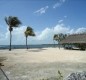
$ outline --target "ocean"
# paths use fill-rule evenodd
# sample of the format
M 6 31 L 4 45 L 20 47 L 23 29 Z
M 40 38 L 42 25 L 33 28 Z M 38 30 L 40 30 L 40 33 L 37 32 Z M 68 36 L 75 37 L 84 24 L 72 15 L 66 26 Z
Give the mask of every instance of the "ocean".
M 54 47 L 58 47 L 58 44 L 39 44 L 37 45 L 28 45 L 28 48 L 45 48 Z M 26 45 L 12 45 L 11 48 L 14 49 L 25 49 L 26 47 Z M 9 49 L 9 45 L 0 45 L 0 49 Z

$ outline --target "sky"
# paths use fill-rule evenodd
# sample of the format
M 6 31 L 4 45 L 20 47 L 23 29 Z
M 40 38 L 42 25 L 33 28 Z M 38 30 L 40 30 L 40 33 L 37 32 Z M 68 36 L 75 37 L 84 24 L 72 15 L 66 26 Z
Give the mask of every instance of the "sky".
M 25 43 L 25 38 L 24 31 L 25 31 L 27 26 L 28 26 L 32 27 L 36 35 L 35 37 L 28 37 L 28 44 L 52 44 L 53 42 L 53 35 L 56 34 L 60 33 L 69 34 L 81 33 L 85 31 L 86 31 L 86 0 L 0 0 L 0 45 L 9 45 L 9 32 L 8 28 L 9 28 L 4 19 L 6 17 L 10 16 L 14 16 L 18 17 L 18 18 L 22 23 L 23 24 L 19 26 L 21 27 L 15 28 L 13 29 L 12 36 L 12 44 L 15 45 L 24 45 Z

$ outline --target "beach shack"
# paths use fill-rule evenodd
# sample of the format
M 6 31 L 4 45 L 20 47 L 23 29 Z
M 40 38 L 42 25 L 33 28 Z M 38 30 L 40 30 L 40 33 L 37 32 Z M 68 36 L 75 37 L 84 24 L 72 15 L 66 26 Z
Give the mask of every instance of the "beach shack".
M 77 50 L 77 48 L 83 50 L 85 50 L 86 48 L 86 34 L 73 34 L 68 36 L 59 43 L 62 44 L 64 48 L 68 49 L 72 49 L 76 48 Z

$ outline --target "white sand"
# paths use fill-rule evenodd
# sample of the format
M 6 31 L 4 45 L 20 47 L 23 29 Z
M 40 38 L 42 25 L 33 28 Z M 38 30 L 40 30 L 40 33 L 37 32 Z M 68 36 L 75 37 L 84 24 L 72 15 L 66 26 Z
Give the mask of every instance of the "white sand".
M 86 62 L 86 51 L 74 50 L 67 50 L 55 48 L 45 48 L 41 49 L 28 49 L 30 50 L 22 49 L 16 49 L 11 51 L 5 50 L 0 50 L 0 55 L 1 57 L 5 57 L 8 59 L 4 62 L 9 62 L 7 61 L 12 62 L 19 63 L 17 62 L 22 63 L 36 63 L 51 62 L 76 62 L 74 63 L 79 62 Z
M 0 57 L 5 57 L 6 59 L 3 63 L 5 66 L 3 68 L 6 72 L 10 79 L 11 80 L 37 80 L 35 79 L 40 80 L 38 79 L 43 78 L 57 75 L 57 70 L 60 69 L 63 73 L 64 76 L 65 72 L 65 71 L 69 73 L 76 70 L 76 69 L 82 71 L 80 70 L 84 70 L 86 66 L 85 67 L 86 61 L 86 51 L 74 50 L 67 50 L 55 48 L 44 48 L 40 49 L 28 49 L 30 50 L 22 49 L 15 49 L 11 51 L 7 50 L 0 50 Z M 26 79 L 23 79 L 24 78 Z

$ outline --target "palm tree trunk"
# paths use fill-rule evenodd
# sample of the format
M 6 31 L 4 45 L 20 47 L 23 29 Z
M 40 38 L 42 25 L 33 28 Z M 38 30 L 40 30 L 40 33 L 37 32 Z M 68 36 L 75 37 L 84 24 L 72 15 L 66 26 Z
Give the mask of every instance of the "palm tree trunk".
M 26 39 L 26 47 L 28 50 L 27 41 L 27 36 Z
M 54 46 L 55 48 L 55 41 L 53 39 Z
M 60 42 L 59 44 L 59 50 L 60 48 Z
M 58 42 L 59 48 L 60 50 L 60 42 Z
M 11 43 L 12 35 L 10 30 L 10 46 L 9 51 L 11 51 Z

